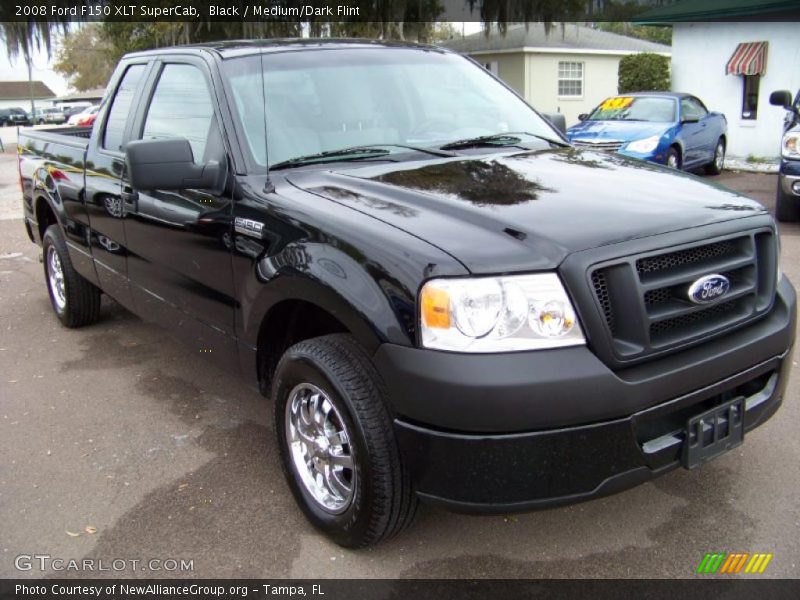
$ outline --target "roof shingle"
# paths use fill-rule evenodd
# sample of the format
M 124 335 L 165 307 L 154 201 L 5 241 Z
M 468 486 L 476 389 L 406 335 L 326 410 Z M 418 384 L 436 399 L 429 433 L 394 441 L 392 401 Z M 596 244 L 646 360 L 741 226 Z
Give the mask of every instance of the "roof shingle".
M 21 81 L 0 81 L 0 100 L 24 100 L 31 98 L 31 91 L 28 80 Z M 56 95 L 48 86 L 41 81 L 36 80 L 32 82 L 33 99 L 54 98 Z
M 577 50 L 600 50 L 624 54 L 634 52 L 648 52 L 671 53 L 669 46 L 569 23 L 553 25 L 548 34 L 542 22 L 509 26 L 505 37 L 494 28 L 488 36 L 483 32 L 473 34 L 461 39 L 446 40 L 442 45 L 458 52 L 467 53 L 483 51 L 497 51 L 520 50 L 524 48 L 543 48 L 555 50 L 560 49 L 573 52 Z

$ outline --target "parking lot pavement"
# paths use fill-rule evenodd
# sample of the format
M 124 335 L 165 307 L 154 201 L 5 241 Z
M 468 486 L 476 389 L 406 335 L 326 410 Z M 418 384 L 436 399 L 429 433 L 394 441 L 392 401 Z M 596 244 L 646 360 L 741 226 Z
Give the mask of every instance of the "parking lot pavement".
M 14 565 L 16 556 L 38 554 L 67 559 L 193 559 L 194 572 L 123 570 L 126 576 L 284 577 L 692 577 L 705 552 L 767 552 L 775 554 L 764 576 L 797 577 L 800 571 L 800 438 L 798 434 L 800 378 L 797 366 L 782 409 L 770 422 L 747 436 L 744 445 L 696 471 L 676 470 L 656 481 L 610 497 L 568 507 L 506 517 L 468 517 L 424 507 L 415 526 L 400 537 L 368 551 L 345 551 L 327 541 L 306 523 L 282 479 L 273 441 L 269 401 L 110 301 L 104 300 L 102 321 L 82 330 L 66 330 L 51 313 L 36 247 L 28 241 L 20 219 L 0 220 L 0 524 L 0 577 L 41 577 L 37 570 L 19 572 Z M 726 174 L 716 179 L 770 204 L 775 176 Z M 800 283 L 800 226 L 783 227 L 783 271 Z M 16 179 L 5 156 L 0 164 L 0 204 L 7 202 L 3 181 Z M 114 571 L 85 573 L 81 576 L 120 575 Z

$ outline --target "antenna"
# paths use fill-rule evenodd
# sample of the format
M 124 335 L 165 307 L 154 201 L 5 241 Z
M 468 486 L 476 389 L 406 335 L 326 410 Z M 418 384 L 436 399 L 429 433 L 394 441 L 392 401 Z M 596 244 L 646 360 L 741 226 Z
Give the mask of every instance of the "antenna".
M 264 72 L 264 67 L 263 52 L 260 56 L 261 76 L 261 80 L 262 102 L 264 118 L 263 120 L 264 132 L 265 159 L 266 163 L 266 179 L 263 191 L 265 193 L 269 193 L 274 192 L 275 187 L 270 178 L 269 165 L 269 160 L 267 120 L 266 99 L 266 84 Z

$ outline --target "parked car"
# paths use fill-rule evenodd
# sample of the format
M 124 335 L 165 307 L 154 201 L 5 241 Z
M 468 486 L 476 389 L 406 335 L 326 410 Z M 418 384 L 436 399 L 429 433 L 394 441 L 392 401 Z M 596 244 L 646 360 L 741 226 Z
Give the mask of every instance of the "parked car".
M 24 126 L 30 124 L 27 114 L 22 108 L 16 107 L 0 109 L 0 126 L 6 127 L 17 126 Z
M 97 112 L 93 114 L 85 115 L 79 119 L 77 125 L 83 127 L 89 127 L 93 126 L 97 116 Z
M 703 166 L 709 174 L 718 174 L 723 170 L 727 138 L 727 121 L 722 113 L 709 111 L 699 99 L 689 94 L 658 92 L 643 92 L 607 98 L 590 113 L 579 115 L 580 122 L 567 130 L 567 137 L 575 146 L 612 151 L 621 154 L 666 165 L 678 169 L 693 169 Z
M 93 129 L 22 130 L 18 160 L 27 233 L 43 250 L 45 280 L 54 314 L 67 327 L 85 326 L 99 319 L 102 293 L 186 341 L 194 352 L 216 361 L 270 396 L 277 450 L 289 487 L 309 521 L 346 547 L 368 546 L 410 525 L 419 500 L 467 512 L 506 513 L 595 498 L 642 483 L 680 466 L 692 469 L 741 444 L 747 432 L 767 421 L 780 407 L 792 365 L 796 312 L 796 291 L 778 267 L 778 232 L 766 208 L 734 192 L 646 162 L 572 147 L 557 129 L 492 74 L 467 58 L 440 48 L 387 41 L 301 40 L 225 42 L 134 53 L 121 59 Z
M 30 116 L 30 121 L 35 124 L 62 124 L 67 120 L 62 110 L 58 108 L 36 108 L 32 116 Z
M 68 122 L 69 125 L 86 126 L 92 125 L 99 109 L 99 105 L 93 105 L 85 108 L 84 110 L 69 117 Z
M 795 96 L 793 102 L 791 92 L 784 90 L 773 92 L 770 97 L 770 103 L 784 108 L 788 111 L 781 143 L 781 158 L 779 170 L 779 178 L 776 197 L 776 216 L 778 220 L 787 222 L 800 220 L 800 90 Z
M 90 108 L 92 105 L 88 103 L 81 103 L 79 104 L 75 104 L 63 105 L 60 107 L 66 118 L 68 122 L 71 117 L 84 111 Z

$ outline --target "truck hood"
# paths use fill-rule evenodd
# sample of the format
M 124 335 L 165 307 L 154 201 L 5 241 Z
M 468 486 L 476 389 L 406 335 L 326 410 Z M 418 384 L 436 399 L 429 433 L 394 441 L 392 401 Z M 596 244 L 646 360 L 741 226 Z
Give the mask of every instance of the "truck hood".
M 571 252 L 763 213 L 763 206 L 721 186 L 710 184 L 694 176 L 618 155 L 571 149 L 515 152 L 476 157 L 465 157 L 342 168 L 338 171 L 295 171 L 288 175 L 291 185 L 362 212 L 431 243 L 458 259 L 473 273 L 506 272 L 555 268 Z
M 631 121 L 592 121 L 586 120 L 569 128 L 567 132 L 568 139 L 595 142 L 616 141 L 627 142 L 650 137 L 656 135 L 661 136 L 669 129 L 674 126 L 674 123 L 662 123 Z

